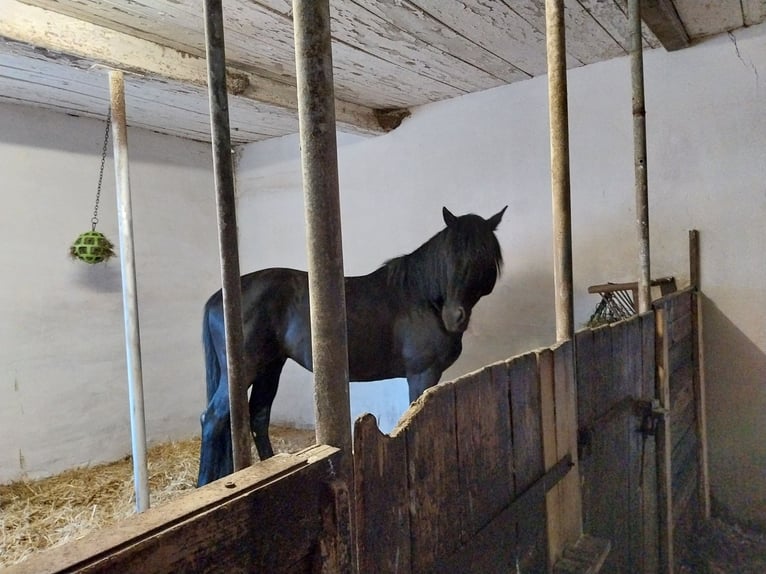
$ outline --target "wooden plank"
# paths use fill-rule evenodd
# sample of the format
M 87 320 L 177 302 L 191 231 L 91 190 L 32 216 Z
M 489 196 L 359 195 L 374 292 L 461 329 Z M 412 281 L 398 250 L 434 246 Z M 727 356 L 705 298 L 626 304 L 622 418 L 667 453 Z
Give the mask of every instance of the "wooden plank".
M 460 487 L 458 493 L 463 502 L 459 504 L 464 513 L 460 522 L 461 538 L 463 544 L 486 525 L 512 500 L 511 453 L 511 434 L 507 370 L 488 367 L 455 380 L 456 423 L 459 481 Z
M 95 573 L 126 572 L 154 572 L 159 573 L 241 571 L 285 572 L 294 570 L 293 565 L 304 564 L 308 573 L 317 562 L 316 543 L 323 527 L 321 515 L 325 506 L 335 504 L 321 493 L 333 479 L 333 469 L 339 462 L 340 450 L 325 446 L 315 446 L 294 455 L 280 455 L 224 478 L 160 507 L 152 508 L 117 525 L 75 542 L 43 552 L 7 570 L 11 574 L 59 572 Z
M 740 27 L 744 24 L 743 15 L 740 0 L 721 0 L 705 3 L 705 10 L 700 10 L 699 0 L 674 0 L 674 4 L 686 30 L 691 38 L 697 38 L 715 34 L 723 30 L 733 30 Z
M 538 352 L 538 366 L 541 394 L 541 413 L 543 440 L 543 458 L 546 471 L 556 464 L 558 452 L 557 437 L 554 357 L 552 349 L 546 349 Z M 561 557 L 566 546 L 564 527 L 564 520 L 560 489 L 554 489 L 546 494 L 546 519 L 548 542 L 548 559 L 549 567 L 556 563 Z
M 530 75 L 485 47 L 481 43 L 474 42 L 421 8 L 407 1 L 397 2 L 380 2 L 372 0 L 355 0 L 356 3 L 400 29 L 415 34 L 423 41 L 440 50 L 452 54 L 479 69 L 484 70 L 507 83 L 529 78 Z M 478 37 L 483 40 L 483 34 Z
M 13 15 L 0 19 L 0 36 L 62 54 L 149 77 L 191 84 L 204 89 L 207 85 L 207 68 L 203 57 L 179 51 L 141 38 L 48 10 L 7 0 L 0 0 L 0 12 Z M 238 88 L 231 88 L 235 96 L 256 100 L 280 110 L 297 111 L 297 100 L 295 86 L 230 66 L 228 75 L 239 80 Z M 380 134 L 382 130 L 371 108 L 346 102 L 341 106 L 336 106 L 338 122 L 355 131 Z M 54 3 L 59 8 L 62 3 Z
M 678 402 L 671 408 L 671 423 L 670 427 L 671 431 L 671 445 L 674 450 L 683 436 L 688 430 L 693 428 L 696 434 L 696 406 L 694 403 L 693 390 L 690 383 L 678 396 Z
M 611 548 L 611 544 L 608 540 L 597 538 L 587 535 L 583 535 L 574 544 L 567 548 L 563 558 L 557 562 L 553 570 L 553 574 L 595 574 L 601 571 L 605 563 Z
M 514 493 L 518 495 L 534 483 L 544 472 L 541 412 L 541 394 L 536 354 L 530 353 L 515 358 L 508 363 L 513 446 L 514 472 Z M 545 518 L 545 498 L 537 503 L 528 515 L 519 520 L 517 530 L 517 545 L 518 557 L 522 570 L 543 571 L 548 567 L 547 550 L 547 538 Z
M 647 435 L 642 437 L 641 470 L 640 478 L 641 490 L 641 516 L 643 543 L 643 552 L 641 556 L 641 574 L 653 574 L 658 571 L 657 484 L 657 469 L 656 436 Z M 641 398 L 646 401 L 652 402 L 656 395 L 655 332 L 655 316 L 652 311 L 638 316 L 640 328 L 641 365 Z
M 371 572 L 375 571 L 409 573 L 411 560 L 409 500 L 405 435 L 401 428 L 394 431 L 394 436 L 389 437 L 379 432 L 374 415 L 367 414 L 356 420 L 354 435 L 354 451 L 356 506 L 356 519 L 355 528 L 360 572 Z
M 543 351 L 538 354 L 538 360 L 541 384 L 541 391 L 544 457 L 546 471 L 561 457 L 568 455 L 572 457 L 573 463 L 577 467 L 577 428 L 575 406 L 575 394 L 573 342 L 567 341 L 550 350 Z M 549 565 L 553 565 L 562 557 L 565 548 L 575 543 L 582 534 L 581 498 L 579 472 L 579 467 L 572 472 L 550 491 L 546 497 L 547 528 L 549 545 L 548 551 Z
M 503 80 L 461 59 L 434 47 L 421 39 L 419 30 L 409 31 L 392 25 L 386 20 L 354 2 L 334 2 L 330 4 L 331 11 L 333 38 L 337 41 L 386 61 L 399 66 L 406 62 L 407 68 L 421 76 L 427 77 L 466 92 L 488 89 L 505 84 Z
M 561 528 L 563 543 L 570 544 L 582 536 L 582 501 L 579 462 L 577 455 L 577 392 L 574 371 L 574 342 L 566 341 L 553 348 L 556 433 L 557 456 L 561 458 L 569 453 L 576 470 L 569 474 L 555 489 L 559 494 L 560 505 L 563 516 Z
M 641 2 L 641 18 L 666 50 L 673 51 L 690 46 L 690 40 L 683 22 L 675 8 L 673 0 L 650 0 Z M 626 0 L 620 0 L 622 5 L 626 5 Z
M 742 0 L 742 4 L 745 26 L 752 26 L 760 23 L 766 20 L 766 1 L 762 0 Z
M 513 532 L 518 519 L 535 514 L 540 501 L 546 497 L 546 493 L 571 472 L 572 465 L 570 456 L 566 456 L 555 465 L 515 499 L 463 546 L 444 558 L 439 558 L 430 571 L 434 574 L 441 574 L 445 572 L 458 572 L 462 574 L 485 574 L 489 572 L 505 573 L 521 569 L 526 570 L 521 561 L 517 562 L 514 553 L 506 550 L 508 546 L 507 541 L 513 537 L 508 535 Z
M 707 429 L 705 372 L 702 306 L 702 296 L 699 292 L 694 294 L 694 301 L 693 330 L 695 334 L 693 382 L 696 408 L 697 431 L 700 439 L 699 467 L 700 481 L 700 499 L 702 506 L 702 514 L 704 519 L 709 520 L 711 513 L 710 486 L 709 477 Z
M 667 370 L 668 369 L 669 384 L 672 392 L 672 388 L 675 382 L 671 374 L 681 371 L 687 365 L 692 363 L 693 359 L 693 343 L 691 337 L 687 337 L 677 342 L 673 343 L 669 341 Z
M 412 571 L 426 571 L 441 556 L 449 555 L 460 545 L 460 519 L 464 515 L 459 497 L 460 479 L 458 469 L 454 383 L 443 383 L 428 390 L 416 402 L 400 425 L 406 434 L 408 475 L 410 498 L 410 519 Z
M 662 574 L 672 574 L 674 565 L 672 506 L 672 465 L 671 461 L 672 445 L 672 438 L 670 430 L 670 386 L 668 365 L 669 361 L 668 353 L 667 328 L 667 301 L 675 296 L 671 295 L 655 306 L 655 326 L 656 332 L 655 355 L 657 367 L 657 395 L 660 406 L 667 414 L 658 422 L 656 435 L 657 469 L 658 479 L 657 490 L 659 525 L 659 557 L 658 571 Z

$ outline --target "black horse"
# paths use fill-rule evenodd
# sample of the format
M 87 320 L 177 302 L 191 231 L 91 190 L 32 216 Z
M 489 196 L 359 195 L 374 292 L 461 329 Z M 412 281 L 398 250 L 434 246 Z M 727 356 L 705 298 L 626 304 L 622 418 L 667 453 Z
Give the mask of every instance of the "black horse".
M 412 401 L 438 382 L 444 370 L 455 362 L 462 350 L 462 336 L 468 325 L 472 309 L 479 299 L 493 290 L 502 265 L 501 249 L 494 233 L 506 209 L 487 219 L 471 214 L 458 217 L 442 208 L 446 227 L 413 252 L 391 260 L 369 275 L 345 278 L 348 345 L 349 377 L 351 381 L 372 381 L 406 376 Z M 271 407 L 277 391 L 281 371 L 288 357 L 310 370 L 312 366 L 308 284 L 306 272 L 281 268 L 271 268 L 244 275 L 241 282 L 245 356 L 244 371 L 246 379 L 252 387 L 249 400 L 250 423 L 258 454 L 262 460 L 274 455 L 268 433 Z M 220 290 L 208 300 L 204 308 L 203 337 L 206 360 L 208 406 L 201 418 L 202 438 L 198 485 L 202 485 L 233 472 L 222 297 Z

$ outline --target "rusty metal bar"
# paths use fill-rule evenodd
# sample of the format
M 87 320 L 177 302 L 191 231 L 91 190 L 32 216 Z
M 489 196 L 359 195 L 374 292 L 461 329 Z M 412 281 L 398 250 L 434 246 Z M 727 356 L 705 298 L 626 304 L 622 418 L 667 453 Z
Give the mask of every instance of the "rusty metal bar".
M 225 330 L 233 462 L 234 470 L 240 470 L 251 464 L 251 442 L 247 391 L 248 381 L 244 380 L 243 365 L 243 329 L 241 303 L 241 290 L 234 185 L 226 77 L 222 0 L 204 0 L 207 65 L 213 160 L 216 194 Z
M 574 333 L 572 253 L 569 148 L 565 31 L 563 0 L 546 0 L 545 6 L 550 128 L 552 201 L 554 246 L 554 266 L 556 329 L 556 337 L 559 342 L 571 339 Z
M 137 512 L 142 512 L 149 507 L 149 493 L 142 369 L 133 229 L 131 193 L 130 189 L 124 76 L 122 71 L 111 71 L 109 75 L 111 108 L 111 120 L 113 132 L 113 146 L 120 239 L 119 243 L 122 284 L 124 323 L 128 372 L 128 380 L 134 483 Z
M 642 32 L 640 0 L 628 0 L 630 36 L 630 49 L 634 147 L 636 212 L 639 249 L 638 312 L 643 313 L 649 310 L 651 303 L 651 289 L 648 192 L 647 173 L 647 155 L 645 117 Z
M 342 448 L 348 471 L 344 478 L 351 477 L 351 436 L 344 278 L 338 176 L 329 5 L 328 0 L 305 1 L 293 0 L 293 7 L 302 165 L 308 248 L 308 259 L 317 442 Z

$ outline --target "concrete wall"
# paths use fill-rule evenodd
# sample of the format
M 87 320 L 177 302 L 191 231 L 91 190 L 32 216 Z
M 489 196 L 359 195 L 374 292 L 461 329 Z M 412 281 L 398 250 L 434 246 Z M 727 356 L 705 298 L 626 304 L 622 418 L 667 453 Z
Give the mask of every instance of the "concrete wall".
M 711 464 L 714 494 L 742 517 L 766 522 L 766 320 L 766 258 L 762 249 L 766 241 L 766 26 L 762 25 L 710 40 L 681 52 L 651 51 L 645 58 L 653 276 L 674 275 L 682 285 L 688 282 L 688 229 L 700 229 L 702 250 Z M 444 204 L 456 213 L 475 212 L 488 217 L 508 203 L 509 209 L 498 231 L 506 259 L 505 274 L 493 293 L 477 305 L 461 359 L 444 375 L 447 379 L 496 360 L 554 342 L 548 127 L 545 77 L 421 108 L 395 132 L 368 141 L 341 135 L 339 158 L 346 274 L 368 273 L 386 259 L 414 249 L 442 227 L 440 208 Z M 585 323 L 598 300 L 586 293 L 589 284 L 637 279 L 629 61 L 624 58 L 571 71 L 569 84 L 571 135 L 575 303 L 576 324 Z M 297 138 L 290 137 L 245 147 L 241 154 L 238 175 L 242 262 L 243 270 L 276 265 L 305 268 L 305 240 Z M 276 404 L 275 419 L 310 423 L 313 415 L 310 377 L 297 368 L 286 371 Z M 356 411 L 370 407 L 390 424 L 406 406 L 406 385 L 396 382 L 351 386 Z
M 0 212 L 0 267 L 2 274 L 0 301 L 0 483 L 25 475 L 32 477 L 51 474 L 70 467 L 120 458 L 130 452 L 130 442 L 120 269 L 119 260 L 92 266 L 69 259 L 68 248 L 79 234 L 90 229 L 105 124 L 22 106 L 0 104 L 0 167 L 3 208 Z M 152 441 L 185 438 L 199 432 L 198 416 L 204 405 L 204 375 L 200 335 L 202 303 L 220 282 L 210 147 L 139 130 L 129 130 L 136 257 L 148 439 Z M 110 158 L 105 169 L 98 228 L 116 243 L 118 239 L 114 175 Z

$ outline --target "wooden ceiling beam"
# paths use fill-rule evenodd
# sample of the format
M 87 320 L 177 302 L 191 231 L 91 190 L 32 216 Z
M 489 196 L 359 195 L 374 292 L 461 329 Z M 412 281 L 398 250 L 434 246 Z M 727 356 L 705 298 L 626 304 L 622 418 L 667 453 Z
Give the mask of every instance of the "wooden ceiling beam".
M 690 43 L 689 37 L 672 0 L 641 0 L 641 17 L 643 21 L 655 35 L 667 51 L 673 51 L 688 47 Z
M 204 58 L 189 54 L 117 31 L 64 15 L 11 0 L 0 0 L 0 38 L 29 45 L 49 51 L 54 58 L 58 54 L 62 59 L 76 58 L 160 81 L 169 80 L 205 87 L 207 83 L 207 70 Z M 229 92 L 233 96 L 253 100 L 266 107 L 271 107 L 297 114 L 297 87 L 231 67 L 227 67 Z M 379 113 L 370 108 L 349 102 L 336 100 L 336 119 L 339 129 L 352 133 L 379 134 L 391 130 L 390 124 L 383 127 L 379 119 Z

